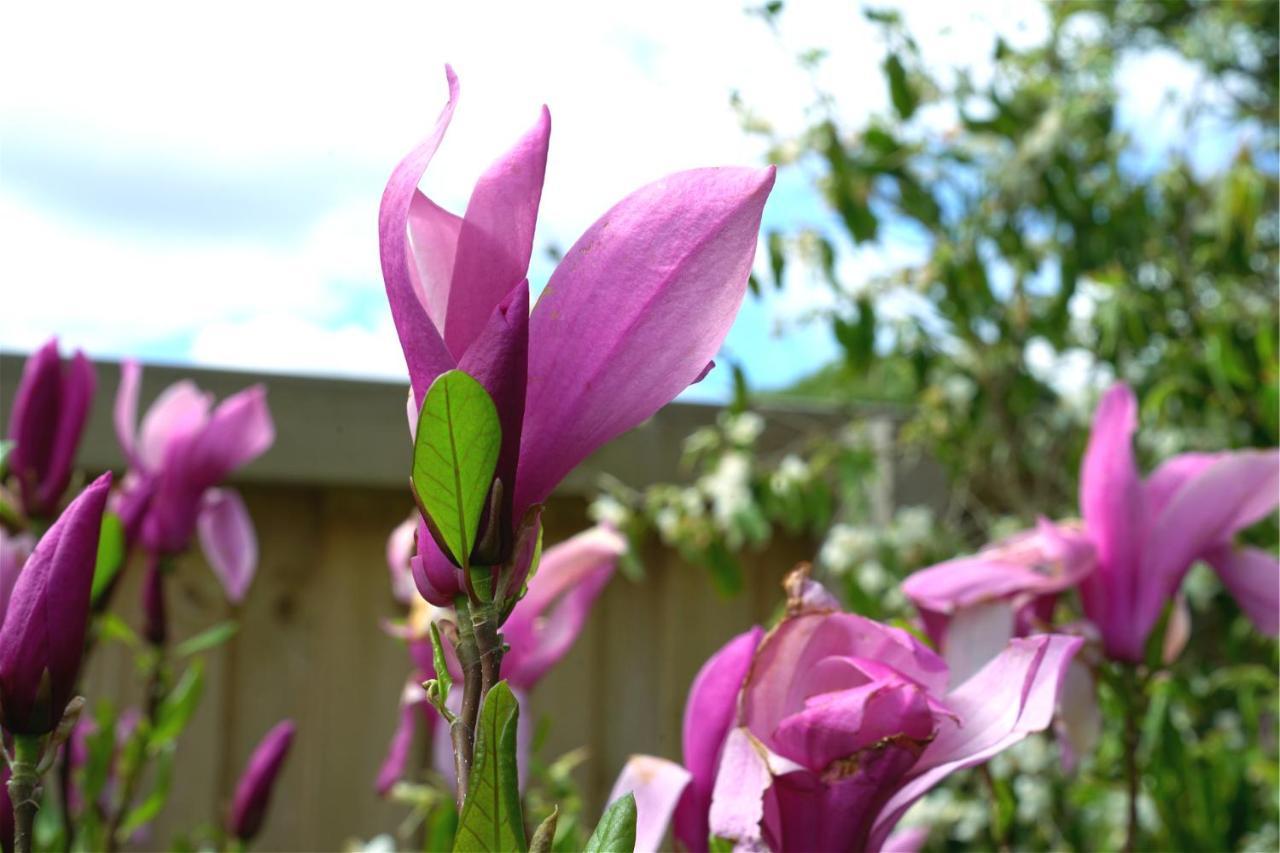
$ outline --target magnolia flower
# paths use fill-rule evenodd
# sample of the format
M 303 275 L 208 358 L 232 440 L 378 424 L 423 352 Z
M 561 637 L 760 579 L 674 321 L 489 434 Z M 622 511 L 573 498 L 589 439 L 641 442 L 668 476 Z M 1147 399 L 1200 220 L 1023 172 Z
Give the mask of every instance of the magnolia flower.
M 1078 525 L 1056 525 L 1041 518 L 1036 529 L 1020 533 L 970 556 L 953 559 L 913 573 L 902 583 L 902 591 L 919 609 L 923 626 L 936 647 L 942 650 L 955 682 L 963 681 L 1001 651 L 1011 637 L 1048 630 L 1059 593 L 1077 585 L 1094 567 L 1094 548 Z
M 1275 449 L 1183 454 L 1164 462 L 1143 481 L 1137 472 L 1132 444 L 1137 425 L 1137 402 L 1130 388 L 1118 383 L 1105 394 L 1097 409 L 1081 470 L 1080 501 L 1085 530 L 1097 553 L 1097 568 L 1079 585 L 1085 614 L 1100 632 L 1105 654 L 1116 660 L 1141 662 L 1147 641 L 1167 602 L 1174 598 L 1191 566 L 1201 558 L 1213 566 L 1224 584 L 1259 630 L 1273 636 L 1280 632 L 1280 564 L 1272 553 L 1232 544 L 1236 533 L 1273 513 L 1280 498 L 1280 456 Z
M 51 340 L 29 357 L 14 397 L 7 436 L 15 444 L 8 458 L 8 466 L 16 480 L 24 511 L 28 516 L 53 517 L 70 480 L 75 454 L 86 424 L 96 385 L 93 366 L 79 349 L 65 365 L 59 356 L 56 338 Z
M 207 559 L 232 602 L 242 601 L 256 569 L 258 543 L 247 509 L 237 492 L 217 486 L 238 468 L 265 452 L 275 440 L 274 427 L 266 402 L 266 389 L 258 385 L 237 393 L 215 407 L 213 397 L 185 379 L 164 390 L 142 420 L 140 431 L 135 425 L 141 370 L 137 362 L 124 362 L 115 405 L 115 429 L 129 466 L 117 507 L 130 542 L 138 542 L 154 559 L 186 551 L 197 532 Z
M 275 784 L 292 744 L 295 732 L 293 720 L 284 720 L 271 729 L 257 745 L 237 785 L 228 818 L 227 831 L 230 836 L 242 842 L 250 841 L 261 829 Z
M 510 647 L 502 659 L 501 677 L 509 682 L 524 712 L 528 693 L 570 649 L 586 623 L 591 607 L 614 573 L 617 560 L 626 549 L 625 538 L 606 526 L 595 526 L 547 550 L 529 581 L 527 594 L 516 605 L 504 626 L 504 638 Z M 415 732 L 424 721 L 434 725 L 435 762 L 447 780 L 452 779 L 452 750 L 444 723 L 429 705 L 420 682 L 436 676 L 428 630 L 432 619 L 453 619 L 453 612 L 433 607 L 415 596 L 407 630 L 401 634 L 408 642 L 416 671 L 402 694 L 400 720 L 378 778 L 378 789 L 383 795 L 403 776 Z M 518 732 L 518 746 L 527 757 L 531 727 L 522 725 Z M 455 680 L 461 678 L 461 670 L 447 642 L 444 654 Z M 406 569 L 401 552 L 397 551 L 393 575 L 403 577 Z M 517 763 L 523 775 L 528 761 L 522 759 Z M 460 701 L 460 689 L 454 689 L 451 699 Z
M 788 578 L 789 606 L 784 620 L 767 634 L 757 628 L 736 637 L 706 663 L 694 681 L 686 707 L 683 745 L 687 783 L 674 773 L 647 773 L 650 783 L 680 791 L 674 814 L 675 839 L 691 850 L 706 850 L 710 836 L 723 838 L 744 849 L 799 850 L 885 850 L 920 841 L 889 835 L 909 807 L 951 772 L 981 763 L 1049 723 L 1063 673 L 1082 641 L 1052 634 L 1013 640 L 1002 653 L 958 687 L 949 688 L 950 675 L 944 661 L 908 633 L 837 609 L 835 601 L 801 569 Z M 640 809 L 641 802 L 672 803 L 671 789 L 663 795 L 638 795 L 638 837 L 660 839 L 665 831 L 666 809 Z
M 39 541 L 19 573 L 0 630 L 0 724 L 14 735 L 43 735 L 55 730 L 73 693 L 81 662 L 90 611 L 90 597 L 102 519 L 112 478 L 108 472 L 93 482 L 69 505 Z
M 385 189 L 379 219 L 382 268 L 391 309 L 410 375 L 414 415 L 434 377 L 455 367 L 468 372 L 488 390 L 497 408 L 504 435 L 495 477 L 502 484 L 501 561 L 511 558 L 515 526 L 579 463 L 601 445 L 643 421 L 705 374 L 741 303 L 754 256 L 761 212 L 774 180 L 774 169 L 702 169 L 671 175 L 626 197 L 585 232 L 557 267 L 530 316 L 526 278 L 546 162 L 551 117 L 544 107 L 534 127 L 478 179 L 462 218 L 445 211 L 416 189 L 450 122 L 458 96 L 457 78 L 446 68 L 450 97 L 431 135 L 399 164 Z M 414 574 L 424 598 L 448 607 L 458 587 L 457 572 L 433 541 L 418 537 L 423 570 Z

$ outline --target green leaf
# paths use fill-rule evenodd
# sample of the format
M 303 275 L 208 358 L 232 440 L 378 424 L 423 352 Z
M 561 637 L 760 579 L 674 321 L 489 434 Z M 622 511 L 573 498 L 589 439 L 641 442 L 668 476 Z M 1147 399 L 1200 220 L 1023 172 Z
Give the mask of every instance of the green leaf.
M 891 54 L 884 60 L 884 72 L 888 80 L 891 99 L 895 110 L 903 121 L 910 119 L 918 107 L 919 98 L 908 78 L 905 68 L 896 55 Z
M 588 853 L 631 853 L 635 845 L 636 823 L 637 813 L 635 799 L 633 793 L 628 793 L 612 803 L 606 810 L 584 849 Z
M 119 617 L 112 613 L 104 613 L 98 618 L 97 627 L 99 637 L 106 639 L 112 639 L 120 641 L 131 647 L 135 648 L 140 645 L 140 639 L 134 631 Z
M 519 709 L 515 698 L 506 682 L 501 680 L 486 696 L 480 713 L 468 794 L 463 806 L 454 851 L 505 851 L 526 849 L 517 772 L 516 739 Z
M 439 375 L 427 392 L 419 418 L 414 453 L 412 480 L 415 495 L 439 543 L 460 567 L 469 568 L 470 553 L 475 541 L 481 514 L 492 482 L 501 444 L 501 428 L 496 408 L 488 393 L 477 381 L 462 371 L 452 370 Z
M 150 744 L 153 749 L 164 746 L 175 740 L 189 722 L 198 704 L 203 689 L 203 661 L 197 658 L 185 671 L 175 686 L 161 701 L 156 713 L 155 725 L 150 738 Z
M 122 839 L 127 838 L 142 827 L 152 822 L 159 814 L 167 801 L 171 787 L 174 750 L 171 747 L 160 752 L 155 763 L 154 784 L 146 799 L 129 813 L 121 824 L 117 837 Z
M 91 592 L 92 601 L 96 603 L 110 586 L 124 564 L 126 552 L 123 524 L 117 514 L 107 511 L 103 516 Z
M 8 440 L 0 440 L 0 479 L 2 479 L 8 474 L 8 458 L 10 453 L 15 446 L 15 442 Z
M 217 624 L 175 646 L 175 654 L 180 657 L 184 657 L 214 648 L 224 643 L 233 637 L 238 631 L 238 624 L 231 619 Z
M 447 701 L 452 685 L 452 680 L 445 657 L 443 644 L 436 622 L 431 622 L 429 626 L 430 638 L 432 649 L 433 665 L 437 676 L 431 680 L 436 682 L 438 692 L 435 698 L 438 703 L 438 708 L 446 720 L 452 721 L 452 715 L 447 709 Z

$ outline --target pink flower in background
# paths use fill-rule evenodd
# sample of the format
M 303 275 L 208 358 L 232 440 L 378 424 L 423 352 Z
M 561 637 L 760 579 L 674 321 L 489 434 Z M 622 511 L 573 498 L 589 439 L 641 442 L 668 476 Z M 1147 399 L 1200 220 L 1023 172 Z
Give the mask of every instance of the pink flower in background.
M 613 529 L 598 525 L 546 550 L 524 596 L 515 606 L 504 627 L 504 638 L 510 647 L 502 660 L 501 677 L 509 682 L 523 710 L 527 708 L 527 695 L 554 665 L 566 655 L 584 627 L 593 604 L 614 573 L 618 557 L 626 550 L 626 540 Z M 444 723 L 428 703 L 420 682 L 435 676 L 428 626 L 432 618 L 453 619 L 452 611 L 436 608 L 410 595 L 411 613 L 408 627 L 400 633 L 408 643 L 416 668 L 402 695 L 400 720 L 378 778 L 378 791 L 384 795 L 404 774 L 415 732 L 424 721 L 434 727 L 435 761 L 447 781 L 452 779 L 452 750 Z M 389 538 L 388 553 L 394 588 L 402 587 L 408 571 L 401 527 Z M 524 774 L 531 727 L 521 725 L 519 743 L 522 753 L 519 766 Z M 461 679 L 461 670 L 447 641 L 445 655 L 455 679 Z M 460 682 L 453 691 L 453 700 L 460 700 Z
M 238 493 L 218 487 L 230 474 L 266 451 L 274 441 L 274 427 L 262 386 L 254 386 L 229 397 L 215 407 L 213 396 L 185 380 L 165 388 L 136 428 L 141 368 L 136 362 L 124 362 L 115 405 L 115 428 L 129 467 L 116 508 L 121 517 L 129 542 L 140 544 L 153 558 L 177 554 L 187 549 L 198 532 L 205 555 L 233 603 L 243 599 L 257 566 L 257 542 L 251 519 Z
M 87 421 L 96 387 L 96 378 L 92 364 L 79 349 L 65 364 L 60 358 L 56 337 L 28 357 L 13 400 L 7 438 L 15 443 L 8 457 L 8 467 L 16 480 L 24 512 L 30 516 L 49 519 L 56 515 L 59 502 L 69 483 L 76 453 Z
M 1075 586 L 1094 568 L 1094 548 L 1078 524 L 1056 523 L 1041 519 L 1034 530 L 1024 531 L 969 556 L 957 558 L 914 572 L 902 583 L 902 591 L 918 607 L 925 630 L 948 664 L 954 683 L 960 683 L 1006 647 L 1009 638 L 1050 630 L 1054 607 L 1060 593 Z
M 1232 544 L 1236 533 L 1273 513 L 1280 498 L 1280 456 L 1275 449 L 1183 454 L 1164 462 L 1144 480 L 1139 477 L 1131 444 L 1137 428 L 1137 402 L 1129 387 L 1117 383 L 1101 398 L 1081 468 L 1080 500 L 1085 529 L 1097 552 L 1097 568 L 1080 583 L 1084 612 L 1099 631 L 1107 656 L 1124 661 L 1141 662 L 1148 637 L 1167 603 L 1175 597 L 1189 568 L 1199 559 L 1208 562 L 1257 628 L 1273 637 L 1280 629 L 1280 563 L 1272 553 Z
M 789 604 L 786 618 L 767 635 L 756 628 L 736 638 L 708 661 L 696 678 L 685 709 L 684 752 L 688 783 L 671 773 L 648 773 L 650 783 L 679 788 L 680 798 L 674 817 L 676 839 L 691 850 L 707 850 L 709 836 L 721 837 L 742 848 L 803 851 L 908 849 L 921 838 L 890 835 L 908 807 L 951 772 L 981 763 L 1050 723 L 1062 676 L 1082 640 L 1050 634 L 1012 640 L 1002 653 L 958 687 L 949 688 L 950 675 L 944 661 L 906 632 L 834 608 L 834 601 L 800 571 L 788 578 Z M 637 793 L 638 817 L 646 838 L 662 838 L 666 817 L 659 808 L 645 814 Z M 663 796 L 646 792 L 643 802 L 671 803 L 670 790 Z
M 773 169 L 704 169 L 675 174 L 636 191 L 604 215 L 570 248 L 529 316 L 527 272 L 545 168 L 551 121 L 545 107 L 531 130 L 478 180 L 463 217 L 445 211 L 416 189 L 450 122 L 458 95 L 457 78 L 447 69 L 450 98 L 431 135 L 396 167 L 383 196 L 379 222 L 382 268 L 391 309 L 409 370 L 415 414 L 432 379 L 455 366 L 473 375 L 493 396 L 503 427 L 503 444 L 496 473 L 504 488 L 504 557 L 513 545 L 512 527 L 592 451 L 651 416 L 704 373 L 728 331 L 744 295 L 756 247 L 761 212 L 774 180 Z M 452 566 L 434 543 L 419 540 L 423 571 L 414 574 L 424 596 L 437 605 L 449 606 L 457 584 Z

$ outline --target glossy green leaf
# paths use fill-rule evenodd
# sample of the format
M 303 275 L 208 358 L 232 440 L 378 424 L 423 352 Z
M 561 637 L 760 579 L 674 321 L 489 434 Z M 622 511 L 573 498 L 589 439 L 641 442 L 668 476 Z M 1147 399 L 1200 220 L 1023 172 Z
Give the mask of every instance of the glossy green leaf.
M 238 632 L 238 624 L 232 620 L 227 620 L 215 625 L 177 645 L 174 651 L 177 656 L 184 657 L 214 648 L 221 645 L 232 638 Z
M 160 702 L 155 718 L 155 724 L 150 737 L 151 749 L 157 749 L 173 742 L 183 731 L 193 715 L 201 697 L 203 686 L 203 661 L 197 658 L 184 672 L 172 689 Z
M 462 371 L 452 370 L 438 376 L 428 390 L 420 414 L 415 443 L 412 478 L 415 495 L 440 545 L 460 567 L 468 567 L 486 497 L 492 482 L 501 445 L 501 429 L 496 408 L 488 393 L 477 381 Z
M 519 711 L 517 702 L 507 683 L 502 680 L 486 696 L 480 713 L 468 794 L 462 810 L 454 846 L 454 851 L 508 851 L 526 849 L 517 770 L 516 737 Z
M 635 845 L 637 812 L 634 794 L 628 793 L 612 803 L 606 810 L 584 849 L 588 853 L 631 853 Z
M 91 594 L 92 599 L 96 604 L 111 584 L 125 563 L 126 549 L 123 525 L 118 515 L 112 512 L 107 512 L 103 514 Z

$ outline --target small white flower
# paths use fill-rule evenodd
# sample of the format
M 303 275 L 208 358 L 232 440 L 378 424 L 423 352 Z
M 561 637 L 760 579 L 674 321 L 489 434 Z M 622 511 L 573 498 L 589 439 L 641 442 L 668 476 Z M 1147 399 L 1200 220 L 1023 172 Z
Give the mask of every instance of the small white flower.
M 655 513 L 654 522 L 662 538 L 668 542 L 675 540 L 679 531 L 681 517 L 676 509 L 668 506 L 660 509 Z
M 771 484 L 773 491 L 779 494 L 788 494 L 794 489 L 805 484 L 809 480 L 810 474 L 807 464 L 796 454 L 788 454 L 781 461 L 771 477 Z
M 872 554 L 877 544 L 876 533 L 869 528 L 844 524 L 837 524 L 829 531 L 826 539 L 820 549 L 818 558 L 820 563 L 833 572 L 842 573 Z
M 760 415 L 750 412 L 745 412 L 726 418 L 724 425 L 724 431 L 730 442 L 741 446 L 752 445 L 764 430 L 764 420 Z
M 862 563 L 857 570 L 856 575 L 860 587 L 869 594 L 877 594 L 886 590 L 890 584 L 890 576 L 882 564 L 876 560 L 869 560 Z
M 933 512 L 928 506 L 914 506 L 900 509 L 895 516 L 893 527 L 893 537 L 896 544 L 903 547 L 909 547 L 927 542 L 932 538 L 933 526 Z
M 740 452 L 724 453 L 713 471 L 699 480 L 699 488 L 711 500 L 713 516 L 722 528 L 728 528 L 739 514 L 750 506 L 752 499 L 750 488 L 751 463 L 746 454 Z
M 630 520 L 630 510 L 621 502 L 611 495 L 602 495 L 592 502 L 588 510 L 588 516 L 598 523 L 607 524 L 617 528 L 623 528 Z

